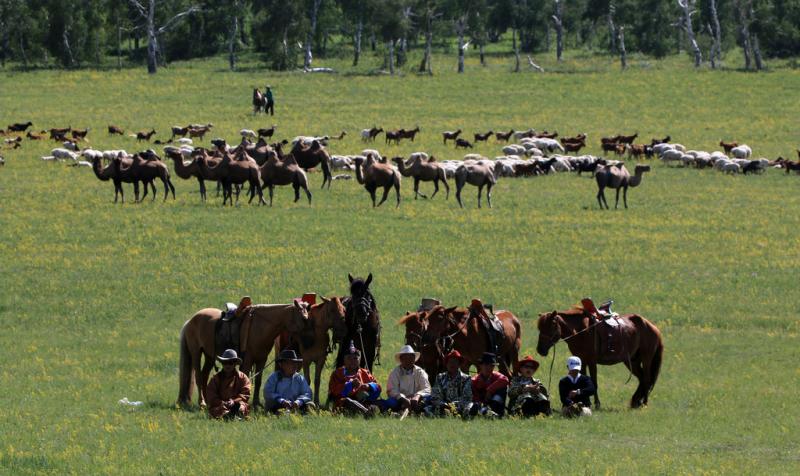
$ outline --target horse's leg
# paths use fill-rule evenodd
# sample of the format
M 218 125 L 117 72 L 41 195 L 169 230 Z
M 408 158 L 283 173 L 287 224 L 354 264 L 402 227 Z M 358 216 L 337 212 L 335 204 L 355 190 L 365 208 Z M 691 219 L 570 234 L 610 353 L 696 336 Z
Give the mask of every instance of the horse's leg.
M 646 379 L 643 372 L 642 363 L 638 355 L 631 358 L 630 367 L 631 372 L 637 377 L 638 381 L 637 387 L 631 398 L 630 405 L 631 408 L 638 408 L 642 405 L 644 386 Z
M 325 356 L 319 359 L 315 363 L 314 388 L 314 402 L 319 408 L 320 402 L 320 388 L 321 374 L 324 366 Z
M 192 368 L 190 372 L 192 373 L 194 378 L 194 382 L 197 388 L 198 394 L 198 404 L 202 406 L 204 403 L 204 386 L 201 380 L 201 358 L 203 354 L 201 349 L 197 349 L 191 356 L 192 364 Z M 190 378 L 190 386 L 191 384 L 191 376 Z
M 206 404 L 206 395 L 207 385 L 209 380 L 209 376 L 214 364 L 214 357 L 209 358 L 209 356 L 205 355 L 204 363 L 200 374 L 200 378 L 198 386 L 200 391 L 200 406 L 205 408 Z
M 599 398 L 598 383 L 598 376 L 597 365 L 596 361 L 591 361 L 593 362 L 588 363 L 589 371 L 589 375 L 593 382 L 595 387 L 595 391 L 594 400 L 596 409 L 601 409 L 601 403 Z
M 262 371 L 263 371 L 266 363 L 265 359 L 263 360 L 259 359 L 259 360 L 255 362 L 255 370 L 256 374 L 255 381 L 255 387 L 253 390 L 253 403 L 252 405 L 255 409 L 259 404 L 259 397 L 261 386 Z

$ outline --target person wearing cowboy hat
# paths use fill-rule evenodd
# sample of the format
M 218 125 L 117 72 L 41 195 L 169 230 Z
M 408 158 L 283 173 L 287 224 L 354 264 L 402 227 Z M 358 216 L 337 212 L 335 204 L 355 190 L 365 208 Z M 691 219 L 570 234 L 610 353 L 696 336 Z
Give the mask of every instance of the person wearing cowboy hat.
M 298 358 L 295 351 L 290 349 L 282 350 L 276 360 L 279 369 L 271 374 L 264 385 L 263 390 L 265 397 L 265 410 L 272 413 L 289 412 L 298 412 L 304 414 L 311 410 L 315 411 L 316 407 L 312 401 L 312 391 L 304 376 L 299 373 L 298 369 L 302 359 Z
M 511 413 L 528 417 L 544 414 L 549 416 L 551 412 L 549 397 L 547 390 L 540 380 L 533 378 L 533 375 L 539 367 L 539 363 L 532 356 L 525 356 L 517 365 L 519 374 L 512 377 L 509 389 L 509 408 Z
M 492 353 L 485 352 L 482 356 L 479 366 L 479 372 L 476 376 L 472 378 L 472 400 L 474 404 L 470 411 L 471 417 L 480 414 L 489 417 L 502 417 L 505 412 L 505 400 L 509 383 L 508 378 L 500 372 L 495 371 L 495 366 L 497 362 L 496 355 Z
M 251 391 L 251 384 L 247 375 L 237 370 L 236 366 L 241 364 L 241 360 L 234 349 L 227 349 L 217 358 L 222 364 L 222 370 L 212 377 L 206 389 L 206 398 L 210 417 L 218 419 L 241 419 L 247 417 L 249 410 L 248 402 Z
M 421 411 L 431 393 L 431 389 L 427 373 L 414 363 L 419 359 L 420 353 L 415 351 L 411 345 L 404 345 L 395 355 L 395 359 L 399 364 L 389 375 L 387 387 L 388 398 L 384 403 L 384 408 L 388 410 L 397 411 L 409 410 L 415 412 Z
M 576 356 L 570 356 L 567 361 L 568 374 L 559 381 L 559 392 L 564 415 L 575 415 L 586 414 L 591 415 L 591 406 L 590 397 L 595 394 L 596 388 L 592 380 L 587 376 L 581 374 L 582 362 L 580 358 Z M 577 406 L 581 407 L 581 414 L 575 411 Z
M 343 366 L 336 369 L 331 375 L 329 382 L 329 400 L 334 402 L 334 411 L 344 411 L 369 417 L 374 416 L 379 410 L 381 387 L 368 369 L 359 367 L 361 353 L 351 341 L 350 345 L 344 356 Z
M 432 387 L 430 402 L 425 408 L 425 413 L 429 416 L 451 414 L 457 414 L 463 416 L 467 416 L 472 405 L 472 385 L 470 376 L 460 370 L 466 361 L 457 350 L 453 350 L 445 356 L 446 371 L 438 374 Z

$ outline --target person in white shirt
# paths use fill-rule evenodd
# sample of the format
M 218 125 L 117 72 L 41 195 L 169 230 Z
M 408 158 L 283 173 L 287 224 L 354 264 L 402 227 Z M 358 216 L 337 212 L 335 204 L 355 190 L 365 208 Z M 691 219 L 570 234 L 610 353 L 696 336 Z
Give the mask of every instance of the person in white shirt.
M 399 365 L 389 374 L 387 388 L 388 399 L 383 402 L 385 410 L 400 411 L 409 410 L 416 413 L 420 412 L 430 398 L 431 388 L 427 373 L 420 367 L 415 364 L 420 356 L 420 352 L 415 352 L 412 346 L 404 345 L 394 356 Z

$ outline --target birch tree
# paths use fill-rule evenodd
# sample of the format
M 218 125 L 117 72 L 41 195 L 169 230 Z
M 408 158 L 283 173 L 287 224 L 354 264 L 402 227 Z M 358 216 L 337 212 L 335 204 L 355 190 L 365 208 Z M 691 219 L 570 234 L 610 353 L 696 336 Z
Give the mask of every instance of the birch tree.
M 147 0 L 147 8 L 138 0 L 128 0 L 145 22 L 145 27 L 148 41 L 147 54 L 147 66 L 149 75 L 157 73 L 157 56 L 160 50 L 158 36 L 169 30 L 174 26 L 182 19 L 187 16 L 200 11 L 199 7 L 194 5 L 172 17 L 160 27 L 156 27 L 156 13 L 158 0 Z
M 555 0 L 555 13 L 552 17 L 555 26 L 556 32 L 556 45 L 557 61 L 562 61 L 563 43 L 563 2 L 560 0 Z
M 696 39 L 692 23 L 691 16 L 696 13 L 695 6 L 697 0 L 677 0 L 678 5 L 682 12 L 682 19 L 675 25 L 684 30 L 691 46 L 694 56 L 694 64 L 697 69 L 700 66 L 702 61 L 702 54 Z

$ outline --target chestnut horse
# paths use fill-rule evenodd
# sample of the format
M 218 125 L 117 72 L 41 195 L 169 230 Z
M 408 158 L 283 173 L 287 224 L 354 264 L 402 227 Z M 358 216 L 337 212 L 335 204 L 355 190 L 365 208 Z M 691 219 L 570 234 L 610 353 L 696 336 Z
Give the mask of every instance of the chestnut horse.
M 612 354 L 603 351 L 604 347 L 600 342 L 601 336 L 597 326 L 606 326 L 607 324 L 592 324 L 592 319 L 582 307 L 577 306 L 569 311 L 554 311 L 539 315 L 538 323 L 539 335 L 536 351 L 543 356 L 562 338 L 566 341 L 571 353 L 581 358 L 583 364 L 582 373 L 587 369 L 597 389 L 597 365 L 611 365 L 622 363 L 638 378 L 639 384 L 630 401 L 630 407 L 636 408 L 647 404 L 649 395 L 655 384 L 660 371 L 663 353 L 663 340 L 659 329 L 652 323 L 643 317 L 635 314 L 621 315 L 620 320 L 618 341 L 613 344 L 620 350 Z M 599 396 L 595 393 L 595 407 L 600 408 Z
M 421 352 L 421 364 L 429 375 L 436 376 L 444 367 L 444 356 L 452 350 L 458 350 L 464 358 L 463 371 L 467 372 L 472 364 L 477 367 L 484 352 L 490 352 L 486 330 L 477 317 L 467 309 L 454 307 L 449 308 L 439 305 L 426 312 L 412 313 L 402 318 L 400 323 L 406 325 L 406 342 Z M 513 365 L 517 363 L 521 344 L 521 327 L 519 319 L 511 312 L 506 310 L 500 310 L 495 313 L 503 325 L 505 335 L 498 354 L 499 370 L 507 376 L 511 376 Z
M 287 348 L 292 348 L 297 351 L 302 359 L 303 372 L 307 382 L 311 383 L 310 376 L 310 367 L 313 362 L 315 367 L 313 400 L 319 406 L 320 385 L 321 375 L 328 355 L 332 352 L 330 344 L 340 342 L 347 330 L 345 320 L 346 310 L 339 297 L 328 299 L 321 297 L 322 303 L 311 306 L 309 313 L 309 328 L 297 334 L 282 333 L 276 341 L 276 353 Z M 329 330 L 332 330 L 332 338 L 329 338 Z
M 302 330 L 308 317 L 307 304 L 297 301 L 292 304 L 253 305 L 242 318 L 244 325 L 240 332 L 240 347 L 243 360 L 241 371 L 247 373 L 255 362 L 257 374 L 255 387 L 254 405 L 258 404 L 258 393 L 260 385 L 261 374 L 276 337 L 282 331 L 297 332 Z M 221 354 L 225 349 L 215 349 L 215 328 L 223 313 L 220 309 L 206 308 L 195 313 L 182 327 L 180 335 L 179 393 L 178 405 L 190 405 L 192 388 L 195 383 L 198 391 L 198 402 L 201 407 L 205 406 L 206 386 L 217 355 Z

